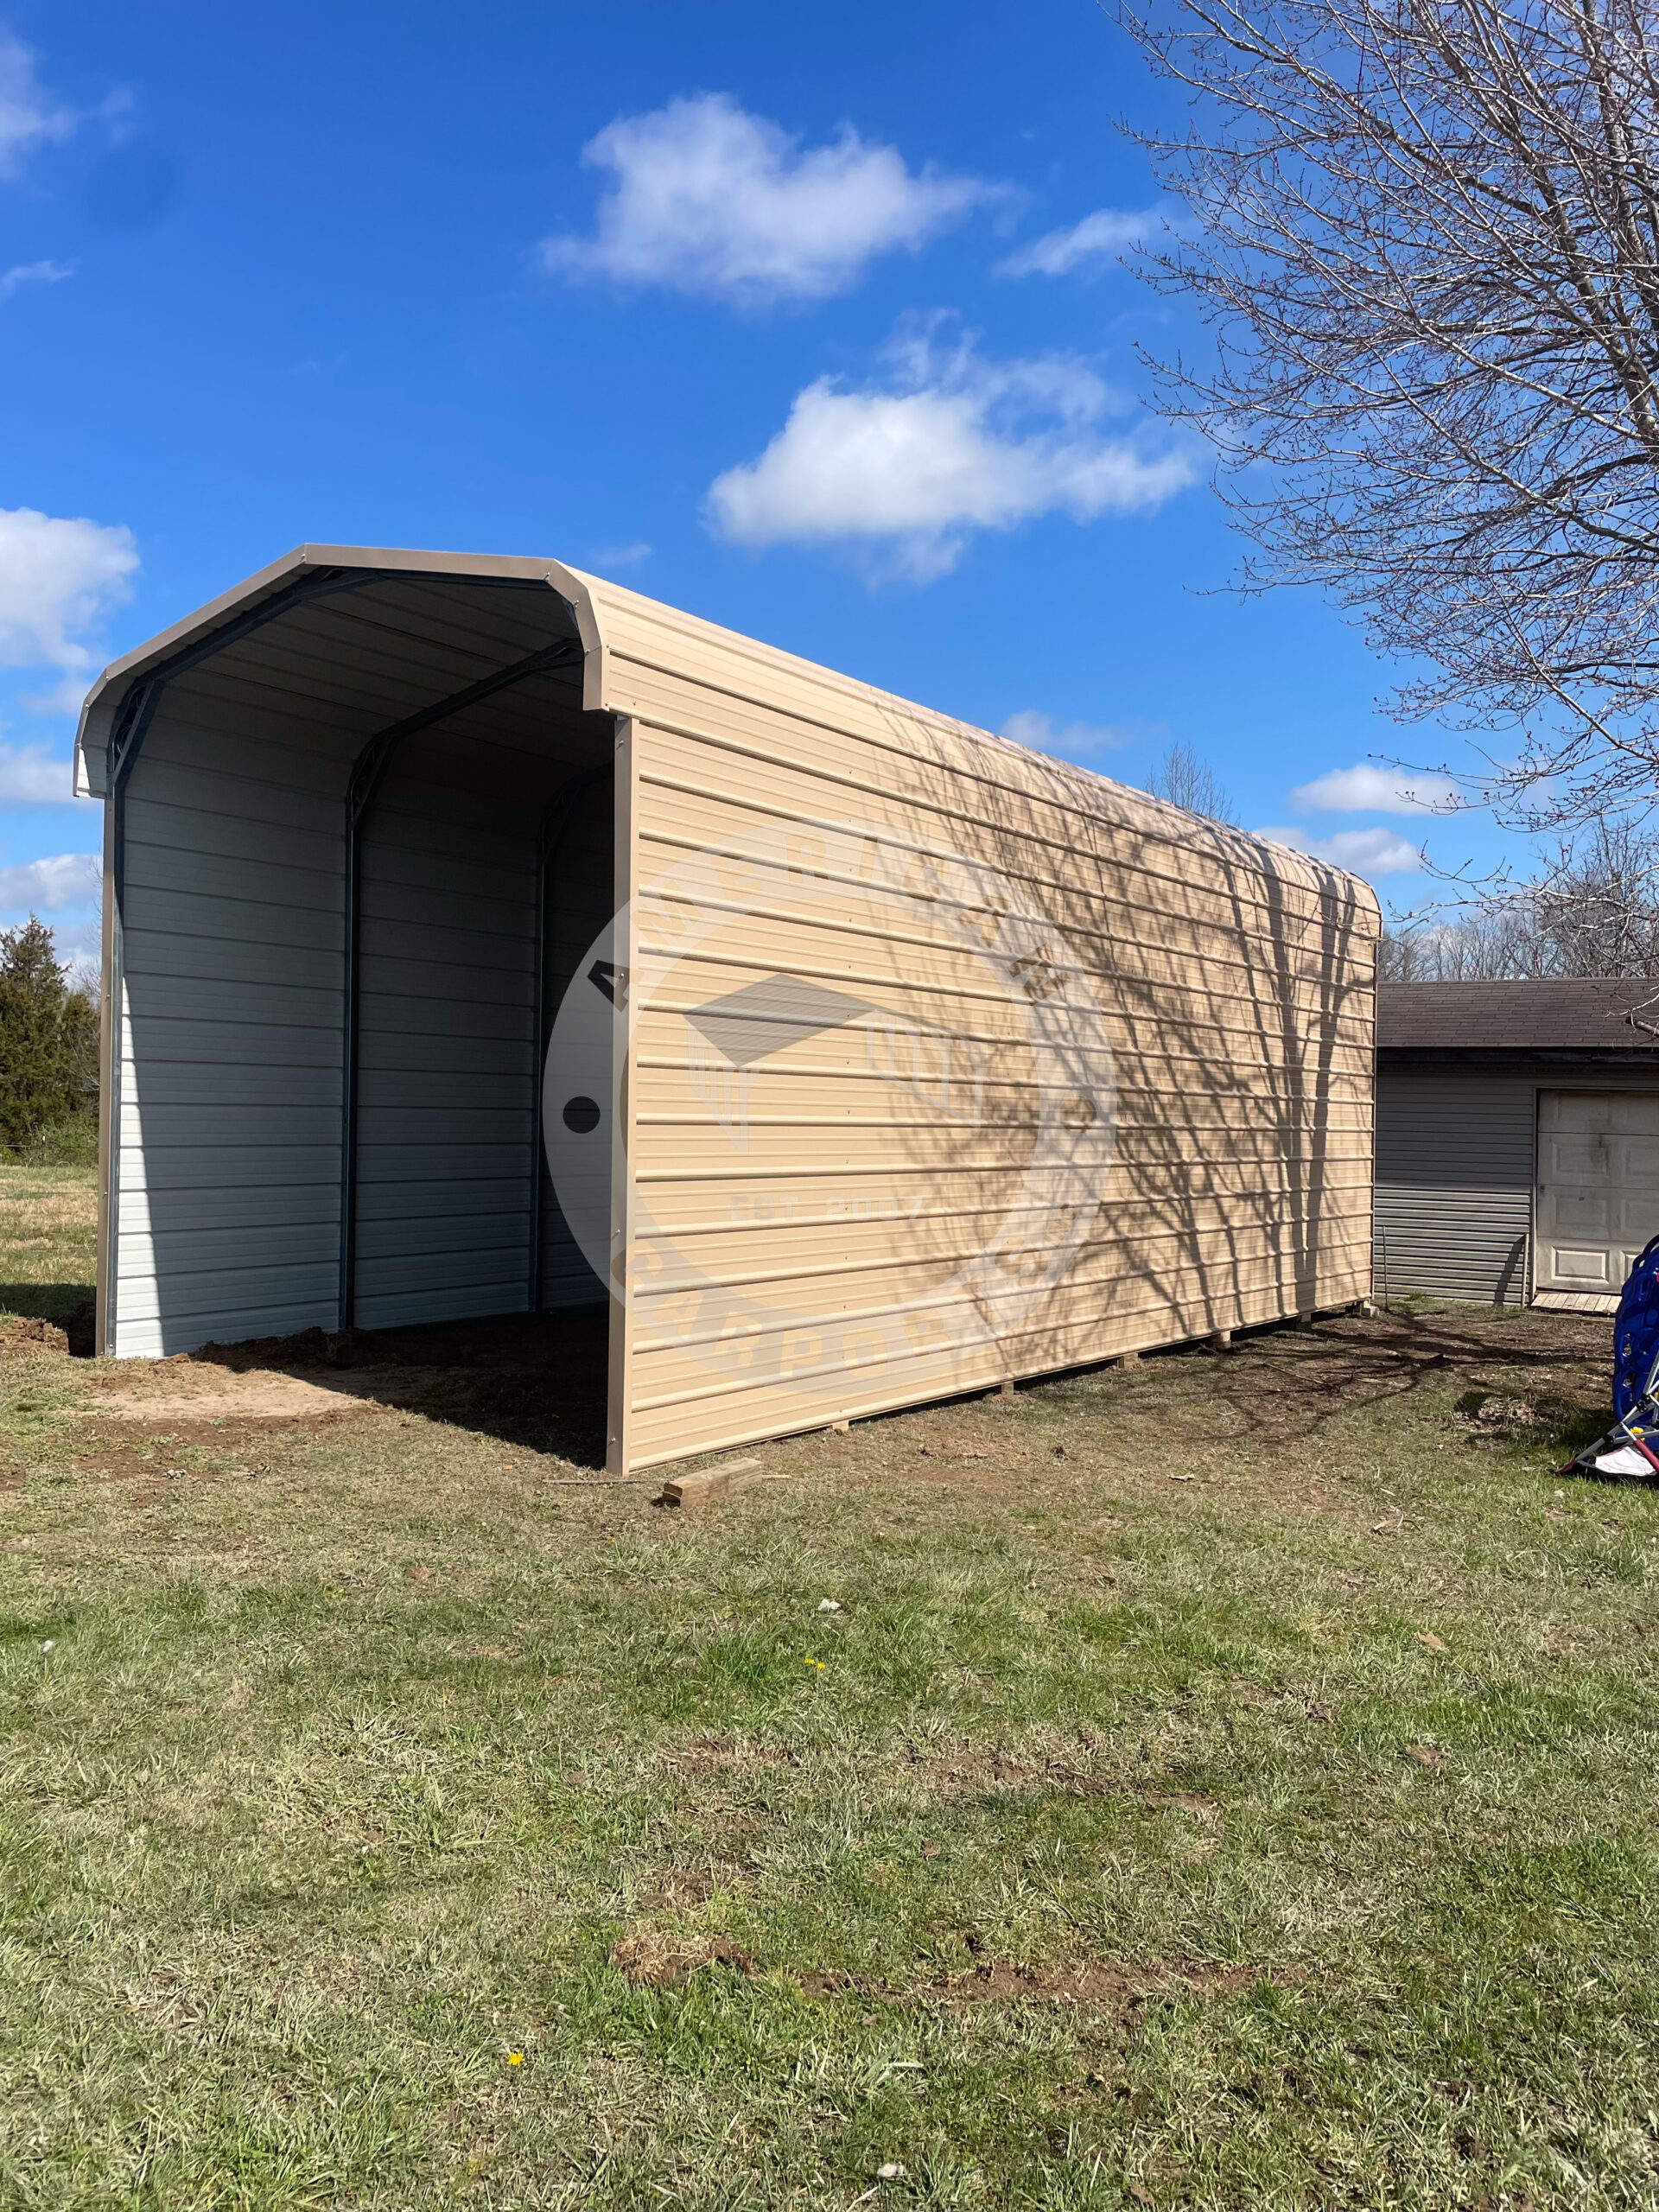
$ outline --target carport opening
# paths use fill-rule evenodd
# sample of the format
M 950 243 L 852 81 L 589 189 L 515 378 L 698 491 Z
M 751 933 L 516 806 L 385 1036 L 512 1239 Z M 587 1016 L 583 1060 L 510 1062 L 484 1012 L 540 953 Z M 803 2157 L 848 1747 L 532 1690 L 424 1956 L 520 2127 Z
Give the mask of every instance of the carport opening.
M 129 1024 L 123 1262 L 130 1276 L 143 1250 L 159 1315 L 154 1348 L 313 1370 L 387 1370 L 385 1392 L 409 1403 L 433 1402 L 515 1442 L 596 1461 L 604 1447 L 607 1296 L 567 1224 L 548 1172 L 540 1120 L 544 1065 L 562 997 L 613 911 L 614 725 L 581 709 L 581 650 L 569 608 L 547 585 L 374 575 L 292 605 L 172 679 L 131 774 L 118 891 Z M 203 934 L 197 1007 L 217 1005 L 211 929 L 258 946 L 240 1026 L 292 1039 L 304 1014 L 303 1067 L 284 1066 L 281 1043 L 245 1045 L 236 1085 L 203 1061 L 203 1022 L 182 1079 L 170 1040 L 192 988 L 145 915 L 146 887 L 161 874 L 173 893 L 226 858 L 258 852 L 270 875 L 298 836 L 293 896 L 313 908 L 272 931 L 229 883 Z M 228 1173 L 216 1147 L 215 1098 L 235 1090 L 253 1104 L 272 1138 Z M 210 771 L 221 809 L 231 769 L 248 814 L 219 854 L 202 791 L 188 787 L 207 722 L 219 745 Z M 198 1110 L 195 1169 L 167 1118 L 181 1078 Z M 331 941 L 340 984 L 331 1046 L 318 1012 Z M 144 1349 L 141 1300 L 117 1313 L 118 1349 Z M 226 1262 L 210 1279 L 192 1262 L 207 1230 Z M 338 875 L 315 864 L 327 830 L 345 862 Z M 255 727 L 260 776 L 250 779 L 242 758 Z M 332 1111 L 337 1143 L 319 1144 Z

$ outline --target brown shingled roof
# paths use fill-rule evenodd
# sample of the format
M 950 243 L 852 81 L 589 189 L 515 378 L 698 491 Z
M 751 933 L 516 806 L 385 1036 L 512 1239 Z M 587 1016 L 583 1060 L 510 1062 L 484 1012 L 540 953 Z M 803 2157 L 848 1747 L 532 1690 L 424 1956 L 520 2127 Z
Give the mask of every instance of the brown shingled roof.
M 1453 982 L 1379 982 L 1376 992 L 1376 1044 L 1378 1052 L 1604 1052 L 1659 1051 L 1659 1039 L 1632 1022 L 1630 1009 L 1637 1007 L 1643 1022 L 1659 1029 L 1659 981 L 1572 980 Z

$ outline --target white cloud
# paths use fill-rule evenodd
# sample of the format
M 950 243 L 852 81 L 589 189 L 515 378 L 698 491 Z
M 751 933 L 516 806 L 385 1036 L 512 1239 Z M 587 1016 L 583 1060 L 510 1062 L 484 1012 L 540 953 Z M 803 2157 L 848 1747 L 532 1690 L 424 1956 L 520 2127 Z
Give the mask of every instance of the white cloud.
M 1402 814 L 1433 810 L 1458 797 L 1457 786 L 1443 776 L 1381 767 L 1367 762 L 1335 771 L 1294 789 L 1289 797 L 1299 812 L 1343 812 L 1368 811 Z
M 1321 838 L 1298 829 L 1277 826 L 1258 830 L 1255 834 L 1368 877 L 1417 871 L 1422 865 L 1421 851 L 1397 831 L 1383 827 L 1339 831 Z
M 41 145 L 63 140 L 73 130 L 77 118 L 70 109 L 54 104 L 36 82 L 35 52 L 13 35 L 0 32 L 0 178 L 16 175 L 29 156 Z
M 848 288 L 868 261 L 884 252 L 916 250 L 985 201 L 1007 197 L 1006 188 L 928 168 L 912 174 L 895 148 L 865 142 L 848 125 L 831 143 L 805 150 L 777 124 L 747 112 L 728 95 L 683 97 L 649 114 L 616 119 L 588 143 L 582 158 L 612 175 L 592 238 L 551 237 L 541 247 L 542 264 L 555 273 L 646 283 L 756 305 L 786 298 L 819 299 Z
M 1161 205 L 1141 211 L 1100 209 L 1072 226 L 1052 231 L 996 263 L 993 273 L 1000 276 L 1064 276 L 1088 264 L 1112 261 L 1144 242 L 1151 232 L 1174 228 L 1172 211 Z
M 1077 721 L 1057 725 L 1048 715 L 1034 709 L 1022 709 L 1006 719 L 1000 734 L 1017 743 L 1043 753 L 1067 757 L 1117 747 L 1129 741 L 1131 734 L 1108 725 L 1096 725 Z
M 972 530 L 1007 530 L 1039 515 L 1062 511 L 1079 521 L 1154 507 L 1193 479 L 1193 466 L 1185 452 L 1139 432 L 1109 437 L 1099 426 L 1117 404 L 1101 379 L 1080 361 L 1065 356 L 993 363 L 980 359 L 969 341 L 942 353 L 926 334 L 893 347 L 887 385 L 849 391 L 824 378 L 797 394 L 785 424 L 756 461 L 725 471 L 710 487 L 708 512 L 718 534 L 745 546 L 842 543 L 881 554 L 889 570 L 924 582 L 952 568 Z
M 0 912 L 55 912 L 71 909 L 86 910 L 96 903 L 101 872 L 99 860 L 89 855 L 61 855 L 0 868 Z
M 652 557 L 653 548 L 647 543 L 640 541 L 602 549 L 592 555 L 595 569 L 604 573 L 642 564 Z
M 92 665 L 93 655 L 80 636 L 109 606 L 125 596 L 139 559 L 130 531 L 80 518 L 52 518 L 34 509 L 0 510 L 0 667 L 50 666 L 62 671 L 64 681 L 55 692 L 30 704 L 48 711 L 73 710 Z
M 35 283 L 56 284 L 73 275 L 73 265 L 47 260 L 17 265 L 0 275 L 0 303 L 8 301 L 27 284 Z
M 69 760 L 56 755 L 43 742 L 17 747 L 0 741 L 0 804 L 16 806 L 78 804 L 89 806 L 99 802 L 72 800 L 73 766 Z

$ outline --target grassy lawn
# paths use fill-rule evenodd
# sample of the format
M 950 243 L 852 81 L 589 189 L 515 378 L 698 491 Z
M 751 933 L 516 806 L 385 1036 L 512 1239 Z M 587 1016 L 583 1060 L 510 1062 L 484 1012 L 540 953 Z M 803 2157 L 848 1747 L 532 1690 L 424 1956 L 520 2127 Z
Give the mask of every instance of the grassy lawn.
M 16 1340 L 0 1363 L 0 1664 L 7 1764 L 0 1804 L 0 2203 L 8 2208 L 847 2207 L 1649 2207 L 1659 2202 L 1654 1570 L 1659 1502 L 1643 1489 L 1559 1482 L 1549 1471 L 1603 1408 L 1607 1325 L 1453 1310 L 1262 1334 L 1225 1356 L 1192 1352 L 762 1449 L 768 1480 L 702 1516 L 679 1518 L 464 1411 L 464 1394 L 289 1415 L 181 1411 L 94 1364 Z M 70 1284 L 87 1248 L 79 1181 L 10 1182 L 13 1281 Z
M 45 1167 L 0 1166 L 0 1314 L 37 1316 L 60 1322 L 92 1296 L 94 1274 L 98 1175 L 96 1167 Z

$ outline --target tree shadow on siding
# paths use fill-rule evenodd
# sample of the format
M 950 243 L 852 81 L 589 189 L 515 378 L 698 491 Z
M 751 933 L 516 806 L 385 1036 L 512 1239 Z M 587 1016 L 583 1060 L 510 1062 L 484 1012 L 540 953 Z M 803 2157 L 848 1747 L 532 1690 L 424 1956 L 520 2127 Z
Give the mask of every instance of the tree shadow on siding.
M 1014 764 L 981 739 L 969 743 L 979 816 L 963 838 L 1055 922 L 1058 958 L 1069 949 L 1084 973 L 1067 975 L 1066 988 L 1091 989 L 1111 1039 L 1117 1133 L 1091 1227 L 1067 1271 L 1009 1351 L 1013 1371 L 1032 1372 L 1347 1302 L 1368 1294 L 1370 1281 L 1371 1027 L 1376 901 L 1352 879 L 1135 794 L 1084 780 L 1039 757 Z M 939 761 L 936 739 L 912 753 L 912 796 L 929 808 L 963 816 L 962 757 Z M 930 1135 L 915 1163 L 925 1171 L 950 1166 L 950 1141 Z

